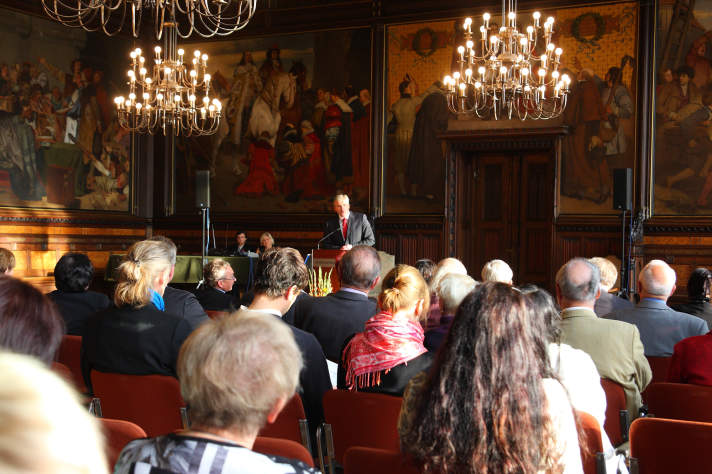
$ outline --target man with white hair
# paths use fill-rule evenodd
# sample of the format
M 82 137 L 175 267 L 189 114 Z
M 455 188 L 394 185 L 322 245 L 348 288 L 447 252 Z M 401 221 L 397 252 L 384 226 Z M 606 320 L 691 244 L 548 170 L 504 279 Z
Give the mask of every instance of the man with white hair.
M 200 304 L 205 310 L 216 311 L 232 311 L 240 307 L 239 292 L 234 286 L 236 280 L 234 271 L 228 262 L 220 258 L 216 258 L 205 264 L 203 270 L 203 288 L 197 292 L 196 296 Z
M 438 297 L 440 309 L 442 313 L 439 321 L 439 325 L 425 333 L 424 346 L 431 351 L 435 351 L 439 348 L 448 332 L 460 304 L 468 294 L 474 290 L 478 283 L 471 276 L 454 273 L 448 273 L 441 278 L 436 293 Z
M 429 283 L 430 296 L 431 296 L 429 311 L 425 330 L 429 330 L 438 327 L 442 313 L 440 306 L 438 294 L 437 290 L 440 282 L 447 274 L 454 273 L 462 275 L 467 275 L 467 269 L 461 261 L 455 258 L 449 257 L 439 261 L 437 266 Z
M 659 260 L 651 260 L 640 273 L 638 281 L 638 289 L 640 296 L 640 301 L 637 306 L 629 310 L 619 311 L 609 314 L 606 318 L 627 322 L 633 324 L 638 328 L 645 350 L 645 355 L 655 357 L 670 357 L 673 353 L 674 345 L 684 338 L 706 334 L 709 330 L 707 323 L 702 319 L 688 314 L 675 311 L 666 304 L 668 298 L 676 291 L 676 273 L 666 262 Z
M 631 309 L 634 305 L 630 301 L 609 292 L 616 282 L 618 275 L 616 267 L 610 260 L 600 257 L 594 257 L 588 260 L 598 268 L 601 276 L 600 289 L 601 287 L 601 295 L 596 301 L 594 308 L 595 312 L 600 318 L 615 311 Z
M 598 268 L 584 258 L 573 258 L 558 270 L 556 277 L 556 298 L 562 310 L 561 335 L 561 342 L 588 353 L 602 378 L 606 378 L 621 385 L 625 392 L 627 409 L 632 419 L 637 417 L 642 401 L 640 394 L 650 382 L 652 374 L 649 364 L 643 353 L 643 347 L 638 330 L 634 325 L 612 320 L 598 318 L 593 310 L 595 302 L 600 294 L 599 284 L 600 280 Z
M 334 249 L 349 250 L 354 246 L 359 245 L 373 246 L 375 243 L 375 238 L 370 224 L 365 214 L 350 211 L 350 206 L 349 197 L 345 194 L 337 194 L 333 200 L 333 208 L 337 215 L 328 219 L 326 223 L 323 240 L 322 247 Z
M 483 267 L 481 274 L 483 282 L 499 282 L 509 284 L 513 284 L 513 272 L 509 265 L 502 260 L 495 259 L 486 263 Z

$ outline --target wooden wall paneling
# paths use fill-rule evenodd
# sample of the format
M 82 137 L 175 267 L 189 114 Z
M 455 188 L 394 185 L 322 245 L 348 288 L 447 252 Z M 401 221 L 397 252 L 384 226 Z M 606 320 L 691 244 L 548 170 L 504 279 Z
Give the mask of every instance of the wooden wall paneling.
M 413 265 L 418 259 L 428 258 L 437 262 L 446 255 L 445 231 L 445 220 L 443 216 L 385 216 L 375 221 L 376 242 L 376 248 L 394 255 L 397 263 Z

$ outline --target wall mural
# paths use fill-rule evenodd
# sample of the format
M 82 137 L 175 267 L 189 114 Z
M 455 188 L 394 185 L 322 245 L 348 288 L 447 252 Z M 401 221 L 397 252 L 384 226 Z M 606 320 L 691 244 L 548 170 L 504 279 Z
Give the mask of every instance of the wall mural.
M 635 152 L 635 128 L 637 64 L 637 27 L 638 9 L 636 3 L 619 3 L 594 7 L 568 8 L 544 11 L 556 18 L 557 28 L 553 41 L 563 48 L 562 67 L 574 79 L 568 107 L 560 120 L 571 127 L 571 134 L 564 139 L 560 196 L 560 212 L 571 214 L 600 214 L 617 212 L 612 210 L 612 168 L 633 167 Z M 453 40 L 462 20 L 434 22 L 392 26 L 388 28 L 388 47 L 386 103 L 388 112 L 384 126 L 386 137 L 386 212 L 442 212 L 444 189 L 444 153 L 434 136 L 446 128 L 449 115 L 439 82 L 451 68 Z M 513 122 L 513 126 L 526 128 L 526 122 Z M 528 15 L 532 12 L 519 12 Z
M 177 196 L 177 210 L 188 211 L 194 206 L 194 175 L 196 169 L 209 169 L 211 173 L 211 204 L 215 211 L 285 212 L 292 211 L 325 211 L 331 208 L 330 198 L 338 190 L 349 193 L 354 208 L 368 212 L 371 135 L 371 34 L 368 28 L 243 40 L 184 44 L 187 52 L 197 49 L 208 54 L 213 84 L 223 104 L 224 118 L 218 132 L 212 136 L 177 140 L 177 189 L 186 190 Z
M 116 124 L 112 98 L 124 80 L 113 80 L 123 72 L 113 70 L 120 64 L 108 64 L 106 51 L 112 51 L 111 60 L 124 57 L 130 46 L 129 42 L 118 38 L 109 39 L 59 25 L 43 19 L 0 8 L 0 103 L 0 206 L 39 208 L 125 211 L 129 209 L 131 177 L 128 133 Z
M 712 1 L 708 0 L 695 3 L 691 17 L 681 17 L 681 11 L 675 11 L 673 1 L 661 1 L 658 12 L 656 58 L 657 81 L 655 91 L 655 107 L 654 214 L 659 215 L 712 215 Z

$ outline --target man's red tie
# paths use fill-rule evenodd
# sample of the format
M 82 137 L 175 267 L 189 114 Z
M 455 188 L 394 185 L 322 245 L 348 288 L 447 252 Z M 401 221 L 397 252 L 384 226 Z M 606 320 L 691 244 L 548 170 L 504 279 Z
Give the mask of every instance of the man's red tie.
M 347 235 L 348 223 L 347 219 L 343 219 L 342 221 L 343 235 L 345 241 L 346 241 Z

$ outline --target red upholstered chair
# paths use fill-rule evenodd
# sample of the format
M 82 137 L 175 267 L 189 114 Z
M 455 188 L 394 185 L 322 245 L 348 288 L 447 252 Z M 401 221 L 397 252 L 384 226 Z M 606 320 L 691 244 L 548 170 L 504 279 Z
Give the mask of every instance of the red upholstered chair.
M 343 462 L 344 468 L 344 474 L 417 474 L 421 472 L 416 466 L 399 452 L 379 449 L 375 448 L 357 447 L 351 447 L 346 451 Z
M 646 417 L 637 419 L 632 423 L 630 431 L 630 448 L 631 474 L 697 474 L 703 472 L 709 472 L 709 458 L 705 448 L 712 445 L 712 424 L 686 421 Z
M 51 366 L 51 370 L 58 375 L 69 384 L 74 387 L 74 382 L 73 375 L 70 369 L 64 364 L 57 362 L 53 362 Z
M 314 462 L 309 451 L 301 444 L 292 440 L 258 436 L 253 446 L 253 451 L 265 454 L 275 455 L 287 458 L 301 461 L 311 467 L 314 467 Z
M 624 389 L 621 385 L 608 379 L 601 378 L 601 385 L 605 393 L 607 403 L 605 417 L 604 428 L 613 446 L 619 446 L 628 440 L 628 428 L 630 416 L 628 414 Z
M 100 409 L 96 414 L 101 417 L 125 420 L 130 421 L 142 427 L 148 435 L 152 437 L 172 432 L 179 429 L 188 427 L 187 418 L 184 408 L 185 404 L 180 393 L 179 381 L 171 376 L 157 375 L 130 375 L 99 372 L 92 369 L 91 380 L 95 396 L 100 400 Z
M 265 425 L 259 433 L 260 437 L 278 438 L 291 440 L 302 444 L 307 450 L 311 451 L 309 436 L 308 425 L 305 413 L 301 399 L 297 393 L 285 406 L 274 423 Z
M 600 427 L 595 417 L 585 412 L 576 410 L 579 423 L 579 429 L 583 431 L 585 435 L 586 445 L 581 446 L 581 452 L 584 474 L 606 474 L 605 459 L 603 451 Z
M 322 471 L 326 472 L 324 462 L 328 464 L 330 473 L 335 473 L 335 463 L 342 463 L 346 450 L 351 446 L 371 447 L 395 451 L 399 451 L 399 438 L 397 430 L 397 423 L 402 403 L 402 398 L 381 394 L 340 390 L 331 390 L 324 395 L 323 402 L 325 421 L 317 430 L 318 453 Z
M 646 356 L 652 371 L 652 379 L 650 383 L 658 383 L 667 381 L 667 376 L 672 357 L 658 357 Z
M 107 460 L 111 470 L 118 459 L 119 455 L 125 446 L 132 440 L 147 437 L 145 431 L 139 426 L 128 421 L 102 418 L 101 422 L 106 439 L 106 444 Z
M 69 335 L 64 335 L 60 346 L 57 353 L 57 362 L 61 363 L 68 367 L 71 371 L 74 385 L 80 393 L 86 393 L 87 391 L 82 375 L 80 357 L 82 340 L 81 336 Z
M 712 387 L 687 384 L 669 383 L 655 383 L 648 386 L 646 393 L 646 401 L 650 415 L 659 418 L 665 418 L 712 423 Z
M 231 314 L 227 311 L 207 310 L 206 309 L 206 314 L 212 319 L 221 319 L 229 314 Z

